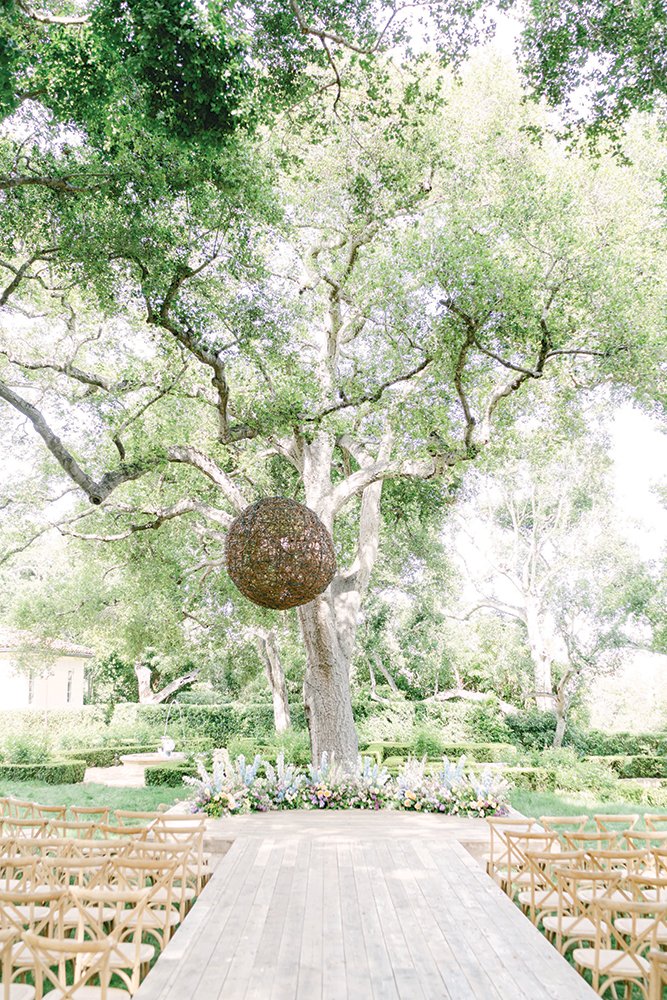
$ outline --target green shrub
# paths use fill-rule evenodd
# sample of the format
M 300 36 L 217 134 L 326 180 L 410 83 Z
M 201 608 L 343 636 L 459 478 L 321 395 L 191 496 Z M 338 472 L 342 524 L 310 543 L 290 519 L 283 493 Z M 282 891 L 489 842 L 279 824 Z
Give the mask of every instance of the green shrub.
M 595 796 L 601 801 L 607 801 L 619 794 L 617 777 L 612 769 L 605 764 L 588 759 L 580 760 L 572 748 L 552 748 L 541 752 L 541 763 L 545 766 L 555 768 L 557 789 L 567 792 L 587 792 Z
M 274 765 L 280 752 L 284 751 L 286 761 L 294 763 L 304 767 L 311 763 L 310 739 L 307 731 L 301 731 L 291 728 L 282 734 L 275 734 L 273 738 L 258 749 L 264 758 Z
M 41 781 L 47 784 L 70 784 L 82 782 L 85 776 L 86 762 L 82 760 L 53 760 L 47 763 L 19 764 L 0 764 L 0 779 L 23 781 Z
M 608 756 L 593 756 L 586 759 L 611 767 L 618 776 L 625 779 L 638 778 L 667 778 L 667 760 L 663 757 L 647 755 L 610 755 Z
M 416 729 L 412 745 L 412 752 L 417 758 L 421 758 L 425 755 L 430 758 L 435 758 L 442 757 L 444 750 L 444 744 L 443 740 L 439 734 L 431 729 L 422 728 Z
M 177 762 L 172 764 L 158 765 L 152 765 L 146 768 L 145 775 L 145 780 L 146 786 L 152 786 L 181 787 L 183 784 L 183 776 L 196 776 L 197 772 L 195 767 L 191 763 L 183 762 Z
M 469 762 L 486 763 L 504 762 L 512 764 L 517 763 L 519 755 L 515 746 L 511 744 L 495 743 L 469 743 L 443 743 L 443 753 L 451 760 L 457 761 L 464 754 Z
M 64 750 L 60 752 L 60 757 L 64 759 L 72 759 L 85 760 L 88 767 L 109 767 L 119 764 L 121 755 L 136 753 L 144 753 L 155 752 L 156 746 L 151 744 L 146 746 L 132 745 L 84 748 L 78 748 L 74 750 Z
M 25 734 L 6 736 L 2 753 L 3 762 L 10 764 L 25 765 L 46 763 L 51 755 L 43 734 L 39 737 L 35 737 Z
M 512 736 L 513 741 L 518 745 L 529 748 L 541 749 L 552 746 L 557 723 L 556 712 L 544 712 L 535 709 L 528 711 L 520 712 L 514 716 L 507 716 L 506 725 Z
M 510 767 L 502 770 L 503 777 L 517 788 L 522 789 L 541 792 L 553 791 L 556 786 L 556 770 L 552 768 L 539 767 Z
M 595 755 L 605 756 L 614 755 L 641 755 L 662 756 L 667 755 L 667 733 L 642 733 L 634 734 L 625 732 L 615 733 L 605 733 L 598 730 L 590 730 L 585 736 L 584 751 L 588 756 Z

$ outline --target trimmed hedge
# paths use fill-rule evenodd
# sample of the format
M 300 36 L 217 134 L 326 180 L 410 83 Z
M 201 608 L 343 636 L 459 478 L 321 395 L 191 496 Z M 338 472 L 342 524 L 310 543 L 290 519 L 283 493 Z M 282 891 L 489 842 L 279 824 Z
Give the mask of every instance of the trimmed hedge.
M 143 746 L 137 745 L 130 745 L 102 747 L 82 748 L 61 751 L 60 756 L 66 760 L 85 760 L 87 767 L 110 767 L 120 763 L 120 756 L 133 753 L 142 753 L 155 752 L 156 746 L 151 744 Z
M 663 757 L 647 755 L 600 755 L 598 756 L 588 756 L 588 760 L 608 765 L 622 779 L 642 778 L 667 778 L 667 759 Z
M 511 762 L 517 759 L 517 749 L 513 744 L 493 743 L 442 743 L 442 754 L 427 759 L 441 759 L 443 754 L 451 760 L 457 761 L 464 754 L 468 762 L 485 763 Z M 361 755 L 375 756 L 379 763 L 386 763 L 386 758 L 395 757 L 421 756 L 416 754 L 412 743 L 403 743 L 384 741 L 372 742 L 364 749 L 360 750 Z
M 582 748 L 586 755 L 613 756 L 626 755 L 630 756 L 641 755 L 658 756 L 667 755 L 667 733 L 606 733 L 596 730 L 592 730 L 584 735 Z
M 0 764 L 0 779 L 23 781 L 35 780 L 50 784 L 71 784 L 83 782 L 86 768 L 86 761 L 78 760 L 54 760 L 48 763 L 36 764 Z
M 157 786 L 180 787 L 184 784 L 182 780 L 184 776 L 197 776 L 197 771 L 195 766 L 187 762 L 179 763 L 181 762 L 168 765 L 152 765 L 146 768 L 145 773 L 145 780 L 146 786 Z

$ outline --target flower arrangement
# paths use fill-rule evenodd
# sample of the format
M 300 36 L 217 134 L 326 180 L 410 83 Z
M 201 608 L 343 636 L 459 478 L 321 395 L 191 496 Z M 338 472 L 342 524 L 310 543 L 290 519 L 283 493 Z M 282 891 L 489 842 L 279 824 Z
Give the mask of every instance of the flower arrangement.
M 484 817 L 506 813 L 509 784 L 496 772 L 487 767 L 479 777 L 464 773 L 465 756 L 455 765 L 444 756 L 442 769 L 435 775 L 425 775 L 425 760 L 408 759 L 395 780 L 369 756 L 359 761 L 355 774 L 345 773 L 338 763 L 331 761 L 323 753 L 320 767 L 310 764 L 306 773 L 295 764 L 285 764 L 284 751 L 279 755 L 275 768 L 257 756 L 250 766 L 241 754 L 233 763 L 226 750 L 215 752 L 212 775 L 198 762 L 199 777 L 184 777 L 183 781 L 196 789 L 191 805 L 192 812 L 204 812 L 213 817 L 243 812 L 301 808 L 308 809 L 372 809 L 393 808 L 418 812 L 434 812 L 451 815 Z

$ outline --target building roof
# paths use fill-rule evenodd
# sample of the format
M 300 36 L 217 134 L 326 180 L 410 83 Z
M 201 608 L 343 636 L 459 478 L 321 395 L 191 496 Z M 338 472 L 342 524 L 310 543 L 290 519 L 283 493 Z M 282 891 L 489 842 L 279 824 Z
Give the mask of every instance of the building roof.
M 67 640 L 63 640 L 44 636 L 37 636 L 26 630 L 20 630 L 0 625 L 0 651 L 9 651 L 28 648 L 56 652 L 65 656 L 88 657 L 94 656 L 94 650 Z

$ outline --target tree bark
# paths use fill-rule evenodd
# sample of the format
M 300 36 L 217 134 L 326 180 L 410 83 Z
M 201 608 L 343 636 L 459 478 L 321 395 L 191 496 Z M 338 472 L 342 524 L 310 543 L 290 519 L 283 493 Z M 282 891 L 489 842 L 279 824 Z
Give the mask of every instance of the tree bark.
M 535 686 L 535 696 L 537 708 L 542 711 L 550 711 L 553 707 L 553 702 L 551 668 L 551 655 L 548 647 L 548 643 L 545 639 L 538 605 L 539 601 L 534 595 L 525 593 L 525 607 L 527 634 L 531 657 L 534 666 Z
M 152 673 L 151 668 L 140 662 L 135 662 L 134 671 L 138 681 L 139 699 L 140 704 L 159 704 L 178 690 L 196 680 L 200 669 L 195 669 L 171 682 L 159 692 L 153 692 L 151 686 L 151 679 Z
M 291 726 L 291 721 L 285 677 L 281 661 L 275 630 L 257 630 L 256 634 L 260 652 L 264 661 L 265 671 L 273 699 L 274 724 L 277 733 L 283 733 Z
M 323 752 L 340 763 L 346 771 L 355 769 L 358 755 L 358 738 L 353 719 L 349 679 L 350 661 L 343 651 L 338 638 L 331 596 L 326 592 L 299 608 L 298 615 L 306 653 L 306 671 L 304 681 L 304 706 L 309 729 L 312 761 L 319 766 Z

